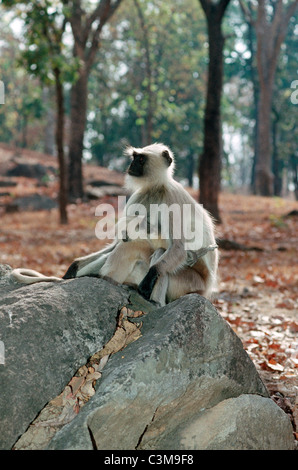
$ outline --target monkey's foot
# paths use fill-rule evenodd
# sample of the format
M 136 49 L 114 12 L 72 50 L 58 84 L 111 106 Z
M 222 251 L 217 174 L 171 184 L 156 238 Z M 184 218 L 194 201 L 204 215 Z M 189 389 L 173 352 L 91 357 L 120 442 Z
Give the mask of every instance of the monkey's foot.
M 63 279 L 69 279 L 76 278 L 76 276 L 78 269 L 78 261 L 74 261 L 70 266 L 66 272 L 63 277 Z

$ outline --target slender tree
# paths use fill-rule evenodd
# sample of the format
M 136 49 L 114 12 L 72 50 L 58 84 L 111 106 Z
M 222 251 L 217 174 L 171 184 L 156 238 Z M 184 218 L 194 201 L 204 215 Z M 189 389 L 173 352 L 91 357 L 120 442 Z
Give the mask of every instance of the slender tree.
M 271 1 L 267 0 L 258 0 L 258 5 L 256 18 L 255 19 L 243 1 L 242 8 L 246 13 L 247 18 L 255 27 L 257 39 L 257 64 L 259 87 L 258 116 L 257 123 L 257 158 L 255 170 L 255 188 L 256 194 L 267 196 L 272 196 L 274 192 L 272 165 L 272 141 L 271 118 L 272 102 L 275 76 L 281 47 L 286 35 L 289 22 L 297 7 L 298 1 L 286 2 L 282 0 Z
M 240 6 L 243 18 L 247 25 L 246 39 L 250 55 L 246 62 L 250 80 L 252 84 L 253 88 L 253 103 L 251 115 L 255 122 L 253 133 L 253 152 L 254 150 L 253 159 L 251 173 L 251 178 L 250 185 L 251 189 L 255 194 L 255 174 L 256 166 L 258 159 L 257 155 L 258 153 L 258 141 L 257 137 L 258 121 L 258 116 L 259 88 L 257 68 L 256 61 L 256 34 L 255 29 L 251 20 L 253 14 L 254 6 L 251 1 L 245 4 L 240 0 Z
M 71 61 L 67 62 L 63 60 L 64 48 L 62 39 L 67 21 L 59 10 L 53 10 L 50 0 L 35 3 L 26 1 L 22 2 L 25 7 L 25 43 L 26 47 L 22 54 L 22 60 L 26 65 L 30 73 L 39 77 L 42 82 L 47 84 L 54 83 L 56 94 L 56 144 L 59 167 L 59 202 L 60 220 L 61 224 L 67 224 L 67 189 L 66 168 L 64 150 L 64 93 L 63 84 L 65 80 L 65 74 L 71 74 L 74 66 Z M 10 0 L 9 4 L 14 4 Z
M 199 166 L 199 174 L 200 188 L 199 201 L 212 215 L 217 222 L 221 222 L 218 203 L 220 188 L 221 159 L 222 149 L 221 116 L 221 100 L 223 80 L 223 50 L 225 39 L 222 29 L 222 23 L 225 12 L 230 0 L 219 0 L 217 3 L 212 0 L 199 0 L 206 17 L 208 34 L 209 50 L 208 78 L 204 122 L 204 141 L 203 152 L 200 157 Z
M 69 168 L 68 177 L 69 195 L 71 199 L 83 198 L 83 185 L 82 162 L 87 111 L 88 78 L 98 50 L 99 46 L 100 35 L 103 27 L 106 24 L 120 4 L 122 0 L 99 0 L 91 12 L 87 12 L 84 8 L 84 2 L 81 0 L 63 0 L 65 15 L 71 26 L 74 42 L 74 57 L 79 60 L 78 78 L 71 88 L 70 129 L 69 156 Z

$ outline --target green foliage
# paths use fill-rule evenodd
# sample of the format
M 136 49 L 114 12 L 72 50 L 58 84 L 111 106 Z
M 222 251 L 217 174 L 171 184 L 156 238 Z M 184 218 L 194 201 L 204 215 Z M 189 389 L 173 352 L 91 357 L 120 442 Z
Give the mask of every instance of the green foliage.
M 17 63 L 18 51 L 22 44 L 21 40 L 16 38 L 12 32 L 10 24 L 10 17 L 2 16 L 1 29 L 2 35 L 0 61 L 1 79 L 5 85 L 5 105 L 0 105 L 0 141 L 14 144 L 21 147 L 30 146 L 43 151 L 43 144 L 40 140 L 40 130 L 44 123 L 42 121 L 45 111 L 42 94 L 42 88 L 36 78 L 32 77 L 28 78 L 28 74 L 24 68 Z
M 152 122 L 152 140 L 165 142 L 172 147 L 178 160 L 177 167 L 182 178 L 189 177 L 195 172 L 203 141 L 203 122 L 207 76 L 208 48 L 205 19 L 198 0 L 124 0 L 102 32 L 101 42 L 89 80 L 88 119 L 85 142 L 88 154 L 101 164 L 119 167 L 125 163 L 120 157 L 127 142 L 138 147 L 144 145 L 150 122 Z M 0 78 L 5 84 L 5 106 L 0 106 L 0 140 L 43 150 L 43 132 L 49 107 L 54 108 L 55 100 L 44 100 L 43 87 L 51 88 L 55 78 L 55 70 L 59 70 L 59 76 L 67 96 L 70 85 L 77 80 L 80 62 L 73 52 L 73 38 L 67 25 L 71 12 L 72 2 L 53 0 L 30 1 L 3 0 L 1 4 L 0 32 Z M 246 22 L 237 2 L 231 2 L 224 19 L 224 31 L 227 36 L 224 53 L 224 90 L 222 100 L 223 133 L 225 142 L 222 174 L 224 187 L 237 187 L 249 184 L 254 148 L 254 129 L 256 110 L 254 101 L 253 84 L 257 87 L 255 58 L 256 39 Z M 297 146 L 296 106 L 290 102 L 291 82 L 297 78 L 297 53 L 295 56 L 295 18 L 290 24 L 287 38 L 283 46 L 276 78 L 272 118 L 276 126 L 275 145 L 280 175 L 291 168 L 294 173 L 298 165 Z M 19 20 L 23 30 L 14 34 L 10 25 L 14 14 Z M 94 10 L 95 1 L 84 1 L 83 22 L 87 14 Z M 237 144 L 234 148 L 229 137 L 233 137 Z M 144 24 L 135 5 L 139 5 Z M 148 57 L 151 70 L 148 75 Z M 66 100 L 66 113 L 70 104 Z
M 149 42 L 149 54 L 152 74 L 151 79 L 153 135 L 152 141 L 164 141 L 174 149 L 180 162 L 181 176 L 187 176 L 189 154 L 195 153 L 197 158 L 202 142 L 202 123 L 205 92 L 207 58 L 205 22 L 197 0 L 185 2 L 179 1 L 172 3 L 159 0 L 150 3 L 144 0 L 139 0 L 148 34 Z M 90 80 L 90 106 L 89 124 L 92 129 L 91 152 L 101 163 L 122 151 L 123 141 L 139 146 L 144 145 L 144 137 L 148 120 L 149 97 L 148 90 L 148 77 L 146 73 L 146 55 L 143 30 L 140 25 L 133 0 L 126 0 L 119 8 L 104 36 L 96 65 L 93 70 Z M 110 142 L 111 136 L 114 143 Z
M 22 53 L 20 59 L 21 63 L 25 65 L 31 73 L 39 77 L 46 84 L 52 84 L 55 80 L 54 71 L 59 69 L 60 75 L 60 79 L 62 83 L 75 81 L 77 77 L 78 61 L 74 58 L 63 41 L 63 36 L 67 21 L 64 15 L 64 10 L 60 2 L 48 0 L 44 0 L 39 2 L 22 2 L 24 9 L 18 12 L 24 17 L 25 37 L 25 48 Z

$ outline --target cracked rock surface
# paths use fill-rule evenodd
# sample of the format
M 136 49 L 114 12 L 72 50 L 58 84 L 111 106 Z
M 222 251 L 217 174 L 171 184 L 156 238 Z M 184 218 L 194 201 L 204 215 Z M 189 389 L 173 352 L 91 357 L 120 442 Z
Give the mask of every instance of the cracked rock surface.
M 270 400 L 253 364 L 243 349 L 241 341 L 208 301 L 198 295 L 192 294 L 179 299 L 165 307 L 153 310 L 143 319 L 142 337 L 111 357 L 103 372 L 103 376 L 96 393 L 72 422 L 57 433 L 49 445 L 49 449 L 92 449 L 105 450 L 157 449 L 164 450 L 229 448 L 242 449 L 256 449 L 293 448 L 292 428 L 286 415 Z
M 78 368 L 107 343 L 114 333 L 119 310 L 124 304 L 148 312 L 142 318 L 141 337 L 110 357 L 96 386 L 96 392 L 71 422 L 60 429 L 48 445 L 48 449 L 107 449 L 111 450 L 154 449 L 173 450 L 202 449 L 291 449 L 294 445 L 291 425 L 286 414 L 271 400 L 252 362 L 244 350 L 240 340 L 210 302 L 196 294 L 188 295 L 162 308 L 158 308 L 145 301 L 127 287 L 116 286 L 100 279 L 84 278 L 56 283 L 44 283 L 21 287 L 9 280 L 10 267 L 0 267 L 0 339 L 5 345 L 5 364 L 0 365 L 1 394 L 0 403 L 1 448 L 11 448 L 19 436 L 23 433 L 47 402 L 60 393 Z
M 0 340 L 4 347 L 5 362 L 0 364 L 0 449 L 10 449 L 46 404 L 53 398 L 60 393 L 80 366 L 86 363 L 88 358 L 102 347 L 110 338 L 114 332 L 119 307 L 129 300 L 127 291 L 110 284 L 103 280 L 92 278 L 82 278 L 58 283 L 46 282 L 25 286 L 17 283 L 9 279 L 10 267 L 0 264 Z

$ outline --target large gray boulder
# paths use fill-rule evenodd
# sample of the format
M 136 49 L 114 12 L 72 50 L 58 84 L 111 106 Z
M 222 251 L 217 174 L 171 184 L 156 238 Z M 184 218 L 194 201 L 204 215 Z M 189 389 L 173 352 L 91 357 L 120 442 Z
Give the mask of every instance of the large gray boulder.
M 9 276 L 11 269 L 3 264 L 0 268 L 0 340 L 4 346 L 5 363 L 0 365 L 0 449 L 9 449 L 26 429 L 39 412 L 50 400 L 61 392 L 80 366 L 86 363 L 90 355 L 101 349 L 114 333 L 119 308 L 129 300 L 126 291 L 102 280 L 91 278 L 84 278 L 58 283 L 46 282 L 25 286 L 10 280 Z
M 294 444 L 291 424 L 287 416 L 270 398 L 253 364 L 244 350 L 241 341 L 208 301 L 202 297 L 194 294 L 181 298 L 167 306 L 151 312 L 145 317 L 142 330 L 143 336 L 120 353 L 113 356 L 104 370 L 104 376 L 95 395 L 82 410 L 75 420 L 58 432 L 49 445 L 50 449 L 94 449 L 106 450 L 156 449 L 163 450 L 221 449 L 292 449 Z
M 109 358 L 94 395 L 71 422 L 58 431 L 49 444 L 48 449 L 103 449 L 116 450 L 133 449 L 178 450 L 201 449 L 292 449 L 294 445 L 291 425 L 287 416 L 270 398 L 252 362 L 244 350 L 240 340 L 210 302 L 196 294 L 188 295 L 162 308 L 157 308 L 145 301 L 133 290 L 123 286 L 116 286 L 100 279 L 84 278 L 54 283 L 43 283 L 22 287 L 9 279 L 10 267 L 0 267 L 0 340 L 5 344 L 5 364 L 0 366 L 0 429 L 1 448 L 9 449 L 42 409 L 46 403 L 60 393 L 79 367 L 85 364 L 90 355 L 99 350 L 113 335 L 119 310 L 124 305 L 148 312 L 143 318 L 142 336 L 122 350 Z

